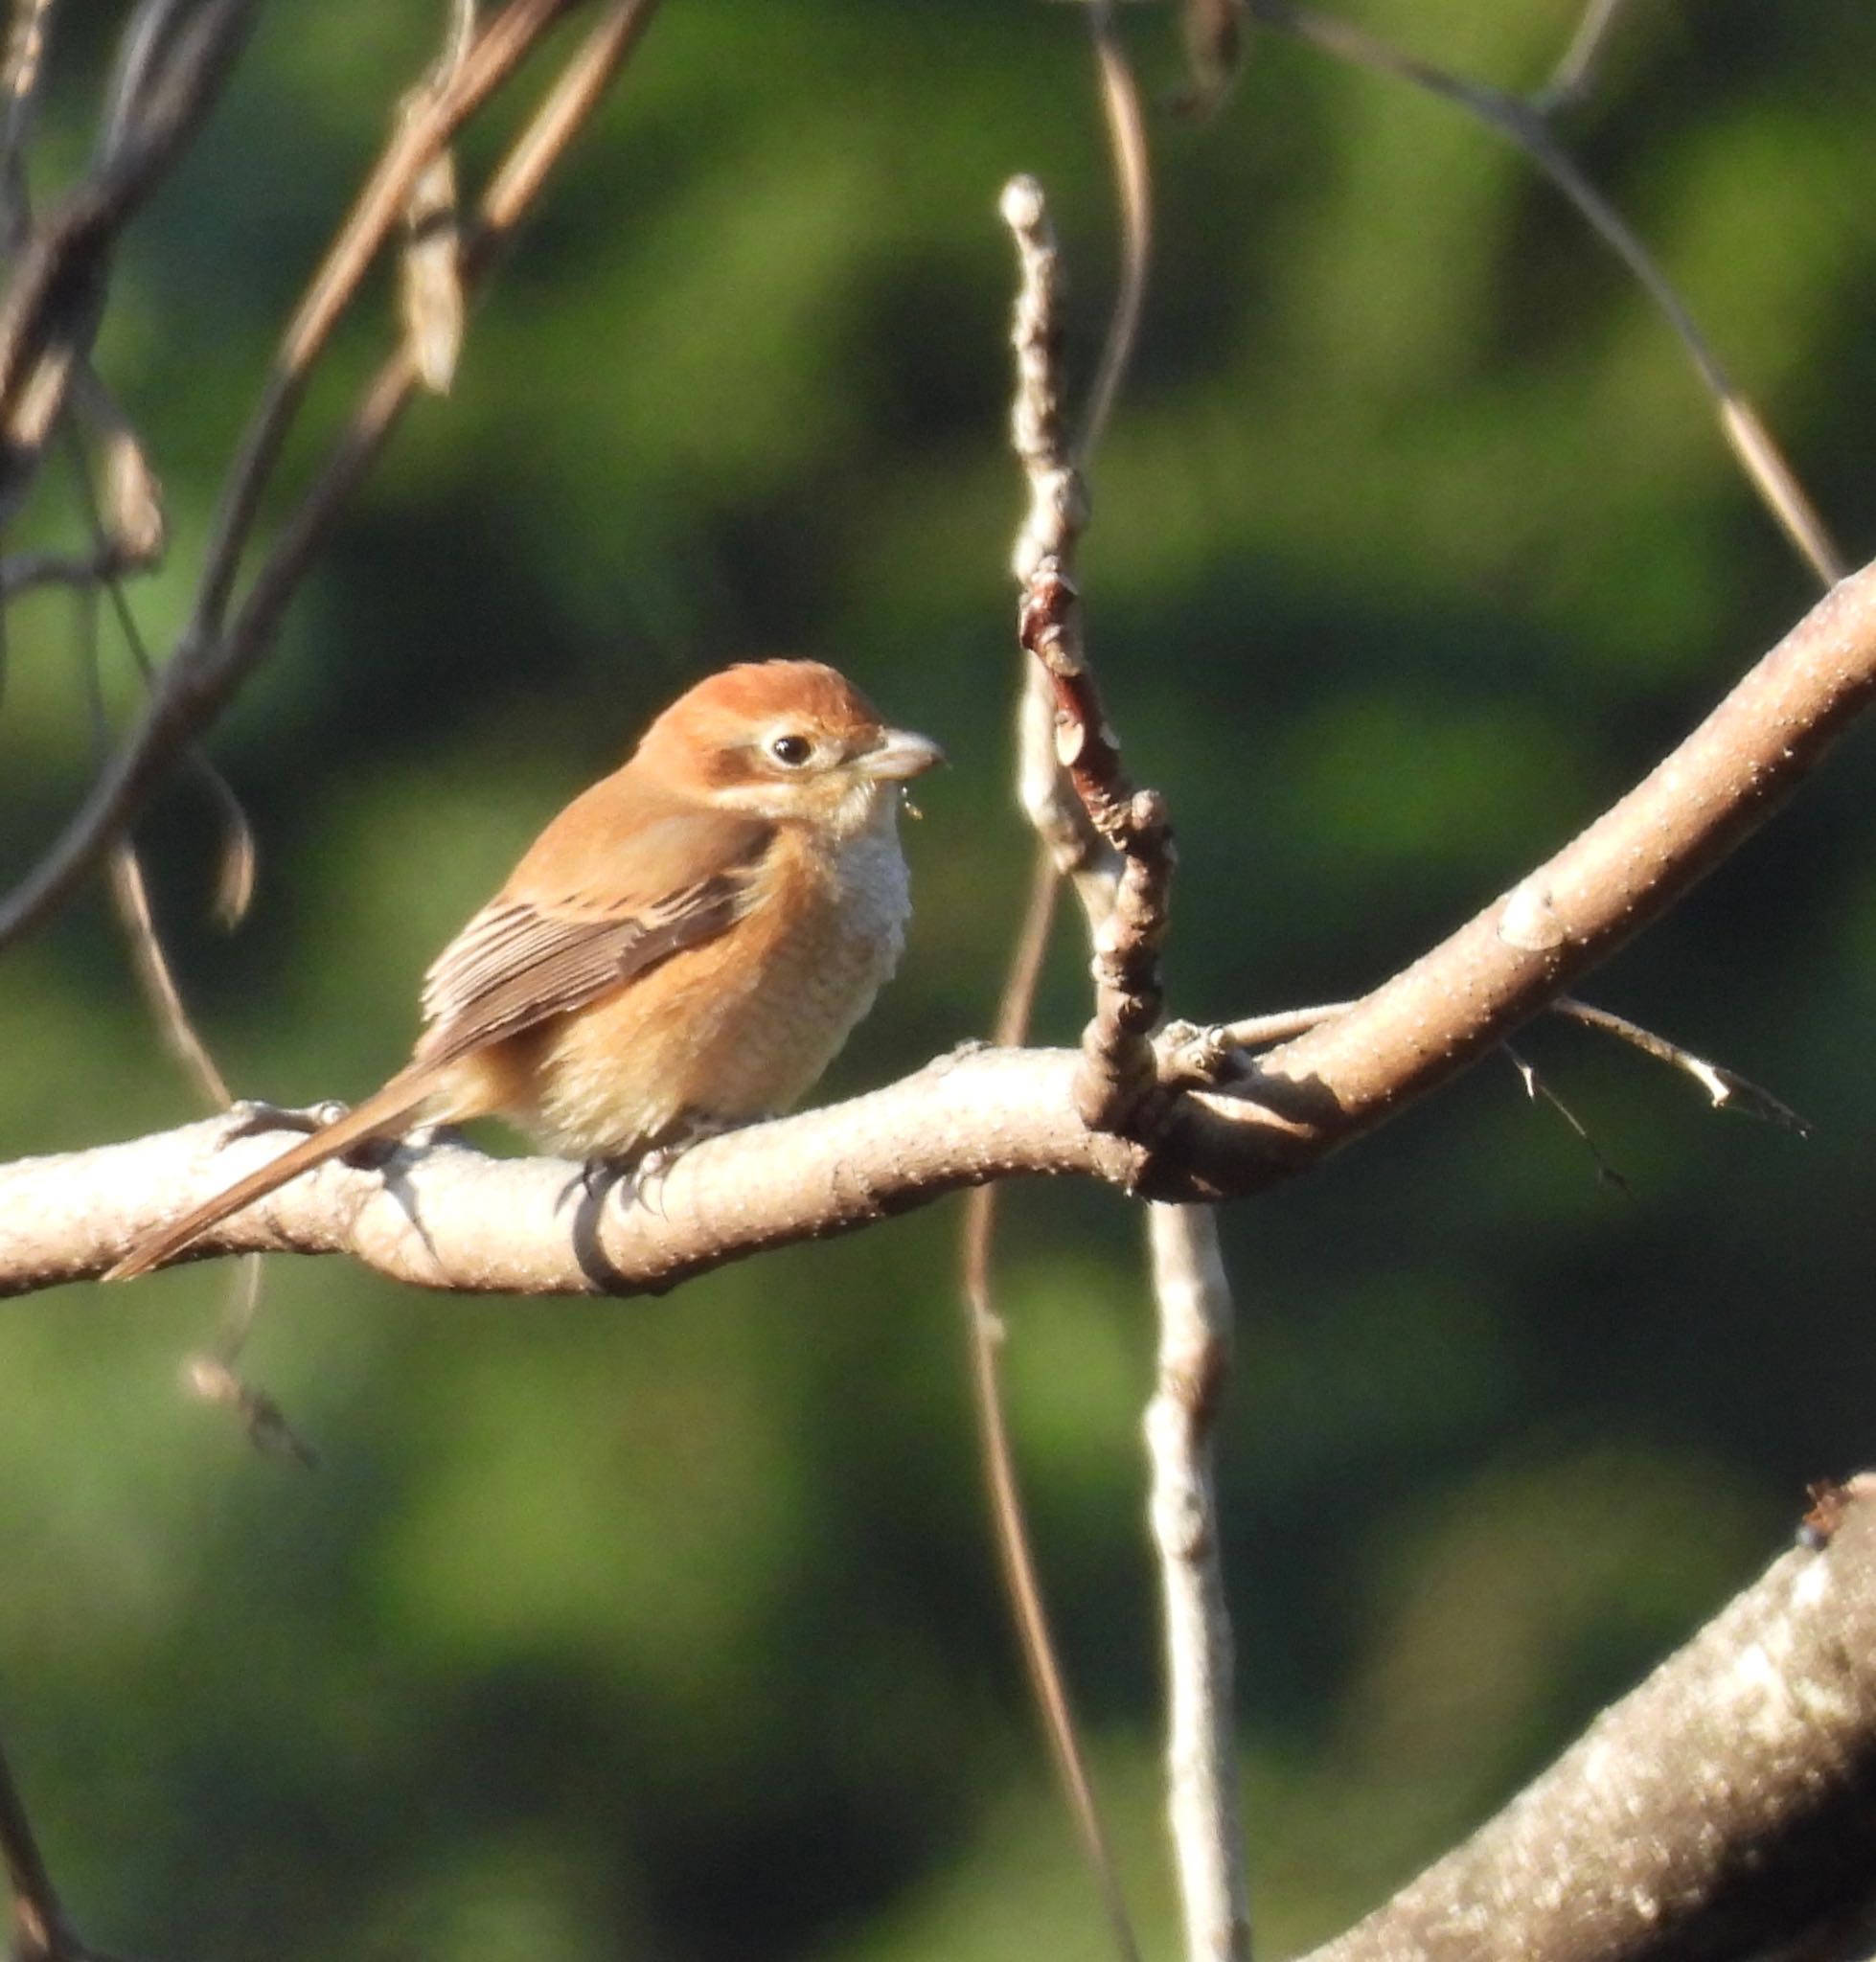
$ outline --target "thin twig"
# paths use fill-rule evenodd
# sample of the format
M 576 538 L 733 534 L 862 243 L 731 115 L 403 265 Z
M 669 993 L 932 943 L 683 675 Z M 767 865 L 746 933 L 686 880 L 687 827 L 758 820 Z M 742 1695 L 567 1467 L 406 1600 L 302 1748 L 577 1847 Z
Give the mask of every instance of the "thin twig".
M 1730 1108 L 1807 1136 L 1815 1127 L 1772 1092 L 1728 1066 L 1714 1062 L 1616 1013 L 1567 994 L 1548 1003 L 1546 1012 L 1608 1034 L 1691 1078 L 1705 1092 L 1714 1108 Z M 1177 1082 L 1219 1082 L 1230 1069 L 1230 1056 L 1288 1041 L 1356 1008 L 1356 1000 L 1344 1000 L 1205 1026 L 1182 1023 L 1168 1026 L 1161 1040 L 1161 1072 Z
M 1155 1204 L 1148 1206 L 1149 1242 L 1159 1327 L 1156 1391 L 1146 1412 L 1145 1428 L 1152 1467 L 1151 1518 L 1161 1576 L 1167 1666 L 1169 1805 L 1189 1962 L 1248 1962 L 1251 1941 L 1238 1781 L 1231 1620 L 1224 1591 L 1213 1460 L 1213 1437 L 1230 1369 L 1235 1313 L 1212 1207 Z
M 1095 932 L 1096 1007 L 1084 1038 L 1083 1114 L 1097 1128 L 1122 1129 L 1133 1120 L 1156 1078 L 1150 1033 L 1158 1020 L 1162 996 L 1157 967 L 1173 858 L 1170 825 L 1159 794 L 1130 786 L 1083 646 L 1079 598 L 1073 576 L 1073 550 L 1086 515 L 1086 488 L 1064 440 L 1054 373 L 1060 337 L 1056 303 L 1060 262 L 1041 186 L 1020 176 L 1006 186 L 1000 207 L 1018 248 L 1021 276 L 1013 337 L 1019 375 L 1014 423 L 1017 449 L 1031 487 L 1031 513 L 1018 538 L 1019 642 L 1045 670 L 1053 697 L 1057 759 L 1103 843 L 1120 858 L 1120 873 L 1111 902 Z
M 126 838 L 114 845 L 108 861 L 113 901 L 129 947 L 134 971 L 165 1045 L 199 1089 L 211 1108 L 227 1108 L 233 1101 L 228 1085 L 189 1015 L 166 950 L 156 928 L 139 856 Z
M 122 548 L 108 542 L 103 546 L 84 555 L 53 551 L 21 552 L 0 561 L 0 601 L 9 601 L 42 586 L 96 588 L 124 569 Z
M 1570 42 L 1546 83 L 1533 99 L 1533 106 L 1543 115 L 1551 116 L 1583 101 L 1593 85 L 1595 65 L 1605 48 L 1623 0 L 1588 0 Z
M 154 921 L 141 864 L 133 843 L 127 836 L 115 842 L 107 860 L 114 905 L 129 949 L 133 970 L 150 1014 L 167 1047 L 201 1090 L 211 1108 L 226 1108 L 232 1100 L 223 1078 L 191 1020 Z M 87 702 L 94 752 L 101 757 L 108 742 L 108 725 L 103 702 L 98 642 L 98 586 L 82 587 L 76 596 L 78 656 Z M 74 446 L 75 468 L 90 505 L 82 454 Z
M 1244 0 L 1251 17 L 1260 24 L 1289 34 L 1346 62 L 1400 79 L 1464 110 L 1520 148 L 1569 201 L 1634 276 L 1678 336 L 1713 401 L 1724 435 L 1748 479 L 1790 542 L 1826 586 L 1845 577 L 1847 564 L 1785 457 L 1753 407 L 1737 390 L 1682 296 L 1626 221 L 1583 172 L 1550 128 L 1542 106 L 1488 84 L 1463 79 L 1395 48 L 1351 22 L 1282 0 Z
M 1609 1160 L 1585 1122 L 1515 1045 L 1506 1042 L 1501 1051 L 1517 1074 L 1530 1102 L 1545 1104 L 1562 1121 L 1587 1152 L 1594 1166 L 1600 1182 L 1627 1196 L 1631 1191 L 1628 1180 Z
M 400 120 L 312 278 L 285 332 L 266 389 L 245 431 L 212 527 L 195 606 L 182 643 L 183 653 L 203 660 L 221 627 L 261 498 L 294 420 L 309 373 L 383 244 L 399 229 L 410 193 L 432 158 L 482 103 L 509 78 L 573 0 L 515 0 L 484 28 L 444 86 L 416 113 Z
M 108 501 L 101 504 L 80 438 L 67 426 L 75 484 L 94 544 L 89 560 L 52 560 L 48 569 L 74 575 L 61 582 L 101 587 L 108 601 L 124 643 L 147 689 L 156 686 L 155 669 L 124 583 L 127 576 L 148 570 L 160 560 L 165 530 L 157 485 L 127 419 L 94 372 L 85 366 L 74 376 L 73 400 L 85 419 L 97 425 L 104 438 Z M 220 926 L 230 930 L 244 918 L 254 891 L 257 856 L 254 834 L 246 811 L 223 773 L 198 744 L 189 744 L 187 762 L 208 792 L 219 821 L 220 836 L 213 912 Z M 207 1087 L 219 1083 L 219 1075 L 191 1031 L 185 1043 L 172 1045 Z M 93 707 L 100 762 L 108 746 L 101 698 Z M 148 904 L 122 893 L 119 901 L 134 913 Z M 225 1106 L 228 1096 L 210 1087 L 217 1104 Z M 112 867 L 113 886 L 122 885 L 124 874 Z M 132 854 L 133 883 L 143 886 Z M 207 1069 L 195 1068 L 194 1054 L 198 1051 Z M 173 993 L 173 982 L 166 982 L 161 992 Z
M 1001 1373 L 1002 1321 L 995 1309 L 993 1280 L 996 1186 L 982 1184 L 966 1196 L 962 1240 L 962 1283 L 968 1311 L 972 1382 L 995 1540 L 1017 1624 L 1019 1647 L 1086 1858 L 1097 1882 L 1117 1952 L 1127 1962 L 1136 1962 L 1139 1952 L 1051 1628 L 1018 1478 Z M 1060 886 L 1052 856 L 1039 840 L 1028 899 L 998 1011 L 993 1038 L 999 1047 L 1020 1045 L 1027 1034 Z
M 192 638 L 188 628 L 145 709 L 54 844 L 0 904 L 0 947 L 40 923 L 85 878 L 164 775 L 176 752 L 222 709 L 271 647 L 286 604 L 378 454 L 419 382 L 415 365 L 401 348 L 383 361 L 224 629 L 210 642 Z M 463 278 L 471 293 L 485 280 L 557 161 L 655 11 L 657 0 L 612 0 L 573 57 L 482 198 L 477 223 L 464 243 Z M 216 534 L 225 554 L 236 530 L 225 510 Z M 257 460 L 250 443 L 241 467 L 258 490 Z
M 1019 637 L 1049 685 L 1025 691 L 1023 788 L 1043 842 L 1075 883 L 1095 947 L 1096 1015 L 1085 1035 L 1076 1107 L 1092 1128 L 1122 1128 L 1156 1074 L 1150 1035 L 1160 1010 L 1157 964 L 1172 861 L 1170 830 L 1155 793 L 1131 791 L 1086 658 L 1072 562 L 1087 511 L 1086 485 L 1064 430 L 1060 376 L 1059 257 L 1039 186 L 1019 178 L 1005 191 L 1002 211 L 1016 240 L 1022 275 L 1013 336 L 1019 375 L 1013 432 L 1031 492 L 1029 508 L 1015 563 L 1023 591 Z M 1210 1433 L 1227 1372 L 1233 1311 L 1210 1210 L 1168 1205 L 1149 1209 L 1149 1251 L 1160 1333 L 1160 1385 L 1147 1414 L 1154 1528 L 1162 1579 L 1169 1701 L 1169 1810 L 1190 1962 L 1243 1962 L 1249 1952 L 1249 1908 L 1241 1842 L 1229 1624 L 1217 1548 Z M 1144 286 L 1146 224 L 1127 228 L 1139 258 L 1128 334 Z M 1124 131 L 1116 130 L 1116 157 L 1129 155 Z M 1145 211 L 1144 176 L 1132 194 Z
M 1116 32 L 1110 0 L 1091 0 L 1087 12 L 1111 157 L 1119 221 L 1119 276 L 1101 355 L 1084 412 L 1076 447 L 1084 468 L 1091 462 L 1125 379 L 1137 341 L 1149 282 L 1153 226 L 1150 160 L 1139 88 Z
M 0 125 L 0 247 L 10 259 L 25 239 L 30 223 L 25 161 L 37 102 L 53 11 L 53 0 L 13 0 L 7 31 L 4 81 L 5 97 L 4 125 Z
M 1713 1062 L 1621 1015 L 1572 997 L 1562 997 L 1551 1005 L 1552 1012 L 1611 1035 L 1692 1078 L 1707 1095 L 1714 1108 L 1730 1108 L 1809 1136 L 1815 1127 L 1768 1090 L 1727 1066 Z
M 995 1540 L 1017 1624 L 1021 1652 L 1083 1850 L 1101 1894 L 1116 1952 L 1127 1962 L 1134 1962 L 1139 1951 L 1051 1630 L 1024 1512 L 1001 1377 L 1002 1322 L 995 1312 L 993 1280 L 997 1188 L 986 1184 L 967 1197 L 961 1248 L 972 1379 Z M 1039 831 L 1030 889 L 996 1018 L 995 1040 L 1005 1047 L 1021 1043 L 1028 1032 L 1063 874 L 1106 852 L 1056 762 L 1045 677 L 1036 663 L 1025 661 L 1018 721 L 1018 790 Z M 1121 248 L 1117 293 L 1080 449 L 1088 457 L 1117 396 L 1135 339 L 1145 290 L 1151 234 L 1150 179 L 1137 87 L 1115 38 L 1108 0 L 1099 0 L 1088 12 L 1115 170 Z M 1066 449 L 1055 366 L 1051 361 L 1032 374 L 1031 410 L 1047 423 L 1051 445 Z M 1049 520 L 1033 509 L 1023 536 Z
M 136 111 L 92 169 L 35 227 L 19 254 L 11 282 L 0 306 L 0 517 L 10 513 L 23 496 L 60 409 L 74 366 L 87 354 L 102 315 L 108 255 L 118 234 L 149 196 L 190 135 L 202 125 L 241 48 L 251 22 L 256 0 L 203 0 L 167 50 L 168 57 L 139 98 Z M 126 33 L 134 35 L 153 0 L 146 0 Z

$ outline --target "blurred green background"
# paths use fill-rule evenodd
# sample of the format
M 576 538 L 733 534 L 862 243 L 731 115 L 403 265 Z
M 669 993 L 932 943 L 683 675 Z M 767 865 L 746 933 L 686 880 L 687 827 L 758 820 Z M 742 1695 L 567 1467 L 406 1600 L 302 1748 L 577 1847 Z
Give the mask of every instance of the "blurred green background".
M 0 1322 L 0 1729 L 89 1937 L 157 1957 L 981 1961 L 1106 1952 L 1015 1660 L 982 1517 L 947 1204 L 852 1240 L 730 1269 L 661 1301 L 609 1305 L 436 1300 L 326 1263 L 278 1262 L 245 1362 L 326 1456 L 316 1476 L 262 1458 L 175 1382 L 222 1314 L 219 1270 L 11 1303 Z M 215 833 L 200 794 L 178 787 L 142 832 L 200 1022 L 240 1091 L 292 1101 L 362 1093 L 404 1056 L 421 969 L 565 795 L 613 764 L 650 712 L 707 667 L 752 650 L 823 652 L 955 758 L 909 839 L 920 911 L 904 969 L 829 1086 L 875 1084 L 987 1027 L 1028 860 L 1007 792 L 1015 657 L 1006 559 L 1020 492 L 1004 443 L 1009 251 L 993 209 L 1011 171 L 1044 177 L 1072 260 L 1084 373 L 1113 268 L 1108 179 L 1080 20 L 1065 5 L 672 0 L 476 320 L 453 399 L 418 407 L 213 745 L 263 840 L 259 903 L 232 941 L 202 924 Z M 1269 1953 L 1334 1932 L 1480 1817 L 1779 1548 L 1812 1478 L 1870 1460 L 1868 1024 L 1876 1007 L 1876 884 L 1861 738 L 1770 832 L 1597 979 L 1592 995 L 1750 1073 L 1818 1121 L 1810 1141 L 1708 1111 L 1689 1084 L 1570 1029 L 1527 1043 L 1627 1183 L 1622 1192 L 1498 1061 L 1293 1187 L 1226 1216 L 1244 1337 L 1223 1451 L 1252 1865 Z M 1733 471 L 1685 358 L 1630 282 L 1518 156 L 1446 107 L 1261 34 L 1234 97 L 1203 126 L 1155 112 L 1160 245 L 1136 374 L 1101 459 L 1085 564 L 1094 650 L 1137 775 L 1169 790 L 1182 837 L 1172 1002 L 1203 1019 L 1358 992 L 1419 950 L 1624 788 L 1812 599 L 1812 586 Z M 1571 139 L 1661 257 L 1857 559 L 1876 522 L 1874 15 L 1857 0 L 1633 0 Z M 287 305 L 441 28 L 443 7 L 295 4 L 265 14 L 217 121 L 126 242 L 100 353 L 167 482 L 174 546 L 135 605 L 159 645 L 187 601 L 212 500 Z M 1153 1952 L 1172 1952 L 1157 1793 L 1158 1676 L 1137 1431 L 1152 1358 L 1134 1216 L 1109 1192 L 1012 1189 L 1001 1258 L 1015 1426 L 1066 1653 Z M 63 1150 L 173 1124 L 194 1107 L 139 1009 L 103 903 L 91 896 L 3 963 L 0 1152 Z M 28 866 L 81 789 L 88 744 L 68 601 L 16 606 L 0 731 L 0 873 Z M 1541 83 L 1575 22 L 1574 0 L 1344 0 L 1372 29 L 1507 87 Z M 82 158 L 113 14 L 59 8 L 39 195 Z M 288 466 L 289 487 L 390 331 L 385 282 L 347 328 Z M 1124 24 L 1156 103 L 1179 84 L 1173 19 L 1142 6 Z M 1050 971 L 1042 1032 L 1071 1039 L 1086 990 L 1072 932 Z M 57 471 L 17 542 L 78 539 Z M 465 148 L 471 174 L 519 110 L 511 103 Z

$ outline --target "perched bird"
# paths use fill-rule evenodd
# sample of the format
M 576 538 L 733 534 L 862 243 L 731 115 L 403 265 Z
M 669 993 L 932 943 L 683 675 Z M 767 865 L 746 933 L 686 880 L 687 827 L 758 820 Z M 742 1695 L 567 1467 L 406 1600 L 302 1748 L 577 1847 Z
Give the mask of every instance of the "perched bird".
M 897 827 L 903 783 L 943 760 L 928 738 L 884 725 L 870 703 L 834 669 L 812 661 L 779 660 L 733 666 L 699 682 L 654 720 L 627 764 L 576 798 L 541 833 L 495 896 L 429 968 L 422 996 L 424 1029 L 409 1064 L 359 1106 L 194 1210 L 137 1240 L 105 1278 L 126 1279 L 165 1262 L 210 1227 L 307 1170 L 367 1140 L 400 1136 L 418 1126 L 500 1114 L 562 1154 L 628 1164 L 655 1150 L 786 1109 L 816 1081 L 896 966 L 911 907 Z

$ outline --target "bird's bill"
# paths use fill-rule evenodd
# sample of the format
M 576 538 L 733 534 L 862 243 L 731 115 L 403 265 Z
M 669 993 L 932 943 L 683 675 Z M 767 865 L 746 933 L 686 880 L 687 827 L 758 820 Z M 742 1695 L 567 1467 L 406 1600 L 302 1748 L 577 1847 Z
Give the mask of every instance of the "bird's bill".
M 888 729 L 883 731 L 879 742 L 858 761 L 866 776 L 881 780 L 904 780 L 920 775 L 946 761 L 943 751 L 936 742 L 922 735 L 907 730 Z

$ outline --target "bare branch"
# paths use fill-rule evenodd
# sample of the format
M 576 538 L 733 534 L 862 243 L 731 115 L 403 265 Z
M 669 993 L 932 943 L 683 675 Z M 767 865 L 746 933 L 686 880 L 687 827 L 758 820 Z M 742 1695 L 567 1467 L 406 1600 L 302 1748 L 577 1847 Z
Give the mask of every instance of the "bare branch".
M 1534 1962 L 1675 1962 L 1720 1955 L 1747 1956 L 1870 1893 L 1868 1836 L 1876 1734 L 1876 1479 L 1865 1474 L 1839 1492 L 1831 1530 L 1788 1554 L 1627 1699 L 1603 1713 L 1575 1745 L 1488 1825 L 1351 1931 L 1313 1952 L 1310 1962 L 1469 1962 L 1486 1952 Z
M 1249 1962 L 1250 1926 L 1238 1785 L 1232 1630 L 1224 1593 L 1212 1441 L 1231 1364 L 1234 1309 L 1212 1207 L 1155 1204 L 1148 1208 L 1154 1288 L 1159 1316 L 1158 1379 L 1144 1425 L 1154 1474 L 1150 1510 L 1162 1584 L 1169 1717 L 1169 1803 L 1189 1962 Z
M 207 116 L 250 28 L 255 0 L 205 0 L 175 34 L 163 60 L 91 173 L 71 190 L 32 232 L 0 308 L 0 517 L 11 513 L 28 486 L 60 409 L 75 364 L 86 357 L 103 311 L 108 256 L 117 235 L 148 197 L 187 139 Z M 147 0 L 126 34 L 133 39 L 154 0 Z
M 379 1272 L 423 1287 L 473 1292 L 602 1294 L 662 1292 L 695 1274 L 769 1247 L 854 1230 L 962 1187 L 1019 1173 L 1076 1173 L 1125 1187 L 1145 1165 L 1142 1148 L 1086 1129 L 1072 1107 L 1075 1051 L 980 1051 L 942 1058 L 900 1083 L 847 1103 L 709 1139 L 681 1153 L 659 1183 L 654 1207 L 619 1187 L 588 1194 L 579 1167 L 552 1159 L 492 1159 L 455 1143 L 399 1147 L 377 1171 L 332 1162 L 205 1234 L 185 1258 L 233 1251 L 349 1252 Z M 101 1274 L 135 1237 L 276 1154 L 279 1141 L 240 1133 L 239 1114 L 126 1144 L 0 1166 L 0 1297 Z
M 1036 658 L 1023 697 L 1021 786 L 1043 845 L 1075 882 L 1095 950 L 1096 1014 L 1085 1036 L 1076 1108 L 1094 1130 L 1123 1128 L 1158 1074 L 1149 1036 L 1160 1014 L 1157 959 L 1173 860 L 1169 824 L 1155 792 L 1131 792 L 1082 648 L 1079 600 L 1071 581 L 1074 551 L 1087 514 L 1086 488 L 1064 431 L 1060 372 L 1059 258 L 1039 186 L 1020 178 L 1006 189 L 1002 209 L 1016 240 L 1022 275 L 1013 337 L 1019 377 L 1013 427 L 1032 496 L 1015 559 L 1023 589 L 1020 640 Z M 1169 1691 L 1169 1808 L 1190 1962 L 1242 1962 L 1249 1953 L 1249 1918 L 1238 1802 L 1230 1631 L 1217 1545 L 1209 1434 L 1226 1376 L 1233 1310 L 1209 1208 L 1152 1207 L 1149 1247 L 1161 1334 L 1160 1387 L 1146 1417 L 1154 1483 L 1151 1505 L 1162 1578 Z M 1150 232 L 1144 148 L 1137 140 L 1137 103 L 1104 5 L 1090 14 L 1105 67 L 1130 262 L 1094 404 L 1105 417 L 1136 328 Z
M 1096 833 L 1119 861 L 1119 878 L 1108 896 L 1109 867 L 1089 860 L 1075 827 L 1057 825 L 1050 841 L 1061 864 L 1071 854 L 1085 906 L 1095 923 L 1096 1013 L 1085 1035 L 1084 1107 L 1097 1127 L 1125 1129 L 1156 1077 L 1149 1034 L 1159 1018 L 1161 997 L 1157 962 L 1173 859 L 1170 823 L 1158 793 L 1130 787 L 1082 645 L 1079 596 L 1072 579 L 1073 552 L 1087 510 L 1080 471 L 1065 447 L 1057 379 L 1059 258 L 1041 188 L 1031 178 L 1017 178 L 1004 191 L 1001 209 L 1017 244 L 1022 274 L 1014 336 L 1019 377 L 1014 423 L 1018 450 L 1031 489 L 1031 514 L 1018 539 L 1019 639 L 1048 675 L 1054 709 L 1056 756 Z
M 1306 1159 L 1358 1134 L 1477 1058 L 1663 912 L 1735 849 L 1796 788 L 1876 692 L 1876 567 L 1865 567 L 1827 595 L 1644 781 L 1562 850 L 1429 953 L 1343 1014 L 1261 1058 L 1245 1091 L 1298 1127 Z M 1240 1096 L 1199 1093 L 1189 1101 L 1224 1125 L 1245 1120 L 1252 1106 Z M 1271 1142 L 1260 1124 L 1254 1152 L 1261 1162 Z
M 992 1275 L 997 1189 L 983 1184 L 967 1196 L 962 1241 L 962 1279 L 967 1307 L 972 1376 L 994 1533 L 1022 1652 L 1066 1798 L 1122 1962 L 1136 1962 L 1138 1948 L 1052 1634 L 1023 1508 L 1001 1381 L 1002 1325 L 995 1312 Z M 1063 873 L 1108 855 L 1056 759 L 1047 677 L 1036 663 L 1024 660 L 1018 717 L 1018 793 L 1039 829 L 1030 890 L 997 1015 L 995 1040 L 1008 1048 L 1026 1039 Z M 1089 456 L 1116 399 L 1134 345 L 1145 290 L 1151 234 L 1151 186 L 1139 94 L 1113 30 L 1110 0 L 1093 0 L 1088 11 L 1119 205 L 1120 279 L 1083 433 L 1082 459 Z M 1018 350 L 1024 371 L 1016 412 L 1018 445 L 1024 455 L 1068 450 L 1057 366 L 1053 256 L 1041 266 L 1033 255 L 1024 272 L 1032 331 Z M 1054 525 L 1032 473 L 1032 510 L 1018 537 L 1018 560 L 1026 559 L 1031 534 L 1044 541 Z
M 206 639 L 198 627 L 188 628 L 143 712 L 53 847 L 0 903 L 0 947 L 38 924 L 88 875 L 166 772 L 177 752 L 221 710 L 270 649 L 286 604 L 373 464 L 419 383 L 408 350 L 400 349 L 382 363 L 295 513 L 289 517 L 226 628 Z M 477 224 L 465 244 L 462 265 L 464 283 L 471 293 L 482 284 L 544 183 L 548 171 L 592 109 L 656 8 L 657 0 L 611 0 L 482 197 Z M 204 620 L 218 603 L 219 573 L 233 580 L 233 543 L 245 531 L 239 508 L 248 494 L 255 497 L 284 426 L 264 402 L 244 446 L 234 497 L 221 515 L 196 616 Z
M 493 1164 L 460 1150 L 398 1154 L 397 1198 L 371 1175 L 330 1165 L 205 1236 L 192 1253 L 270 1249 L 346 1251 L 419 1285 L 524 1293 L 629 1291 L 675 1286 L 691 1273 L 788 1242 L 853 1229 L 962 1186 L 1022 1174 L 1077 1174 L 1166 1200 L 1247 1196 L 1294 1174 L 1454 1075 L 1663 912 L 1743 841 L 1815 767 L 1876 690 L 1876 567 L 1865 568 L 1818 605 L 1659 767 L 1577 838 L 1447 940 L 1341 1015 L 1257 1060 L 1244 1083 L 1176 1095 L 1149 1146 L 1092 1130 L 1076 1112 L 1074 1057 L 1050 1050 L 949 1057 L 870 1097 L 700 1144 L 678 1159 L 662 1188 L 663 1215 L 567 1206 L 568 1167 L 546 1161 Z M 0 1295 L 99 1274 L 141 1232 L 203 1198 L 259 1162 L 250 1144 L 215 1157 L 215 1127 L 0 1169 Z

